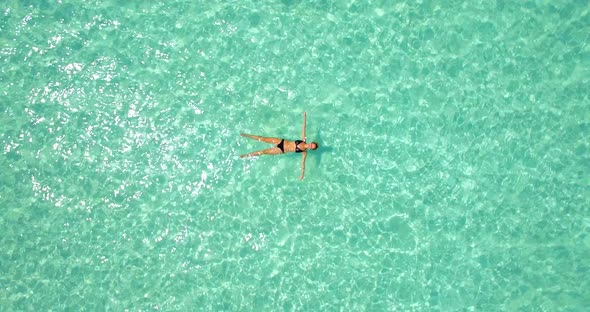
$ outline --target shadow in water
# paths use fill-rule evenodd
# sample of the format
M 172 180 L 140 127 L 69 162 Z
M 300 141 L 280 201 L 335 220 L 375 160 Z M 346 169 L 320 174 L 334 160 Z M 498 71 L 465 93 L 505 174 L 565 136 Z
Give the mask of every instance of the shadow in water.
M 314 142 L 318 143 L 319 147 L 317 150 L 313 151 L 314 155 L 313 159 L 314 159 L 317 166 L 321 165 L 321 160 L 323 155 L 333 153 L 334 149 L 333 147 L 329 146 L 326 145 L 326 144 L 321 137 L 321 132 L 319 129 L 315 138 Z

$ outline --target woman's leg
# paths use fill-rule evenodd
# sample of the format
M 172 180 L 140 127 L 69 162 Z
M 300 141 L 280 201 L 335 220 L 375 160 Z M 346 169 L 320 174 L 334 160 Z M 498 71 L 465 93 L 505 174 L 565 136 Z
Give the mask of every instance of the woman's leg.
M 280 143 L 282 139 L 279 138 L 265 137 L 241 133 L 241 136 L 253 139 L 264 142 L 272 144 L 276 144 L 275 145 Z
M 240 156 L 241 158 L 258 156 L 261 155 L 265 154 L 268 155 L 273 155 L 282 154 L 282 151 L 277 147 L 273 147 L 271 148 L 270 148 L 253 152 L 246 154 L 244 154 Z

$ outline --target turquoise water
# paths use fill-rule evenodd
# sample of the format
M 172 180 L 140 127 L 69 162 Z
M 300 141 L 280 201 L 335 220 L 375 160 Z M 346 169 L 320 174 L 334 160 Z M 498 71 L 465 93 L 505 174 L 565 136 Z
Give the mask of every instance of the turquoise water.
M 590 307 L 590 5 L 585 1 L 406 1 L 228 1 L 223 5 L 205 1 L 59 1 L 6 1 L 0 5 L 0 141 L 3 149 L 0 158 L 0 304 L 3 311 L 155 310 L 176 311 L 582 311 Z M 239 136 L 240 132 L 299 139 L 303 110 L 308 113 L 308 139 L 319 142 L 322 148 L 309 154 L 305 179 L 300 183 L 300 155 L 285 155 L 242 160 L 238 155 L 269 146 Z

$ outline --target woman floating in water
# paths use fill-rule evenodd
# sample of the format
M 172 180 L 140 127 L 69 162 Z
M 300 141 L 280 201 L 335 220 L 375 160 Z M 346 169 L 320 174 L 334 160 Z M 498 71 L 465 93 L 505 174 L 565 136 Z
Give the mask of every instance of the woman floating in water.
M 241 136 L 272 144 L 277 146 L 241 155 L 242 158 L 263 155 L 275 155 L 289 152 L 302 153 L 302 172 L 300 178 L 301 181 L 304 176 L 306 158 L 308 149 L 314 150 L 318 148 L 318 144 L 314 142 L 307 144 L 306 141 L 306 113 L 303 112 L 302 140 L 291 141 L 279 138 L 265 137 L 241 133 Z

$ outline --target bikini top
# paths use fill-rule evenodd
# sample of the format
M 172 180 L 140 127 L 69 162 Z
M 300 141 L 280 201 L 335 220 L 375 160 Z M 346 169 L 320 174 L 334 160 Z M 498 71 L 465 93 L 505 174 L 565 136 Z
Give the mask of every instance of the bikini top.
M 295 143 L 296 150 L 295 151 L 296 153 L 300 153 L 304 151 L 302 150 L 297 146 L 301 143 L 305 141 L 300 140 L 296 140 Z

